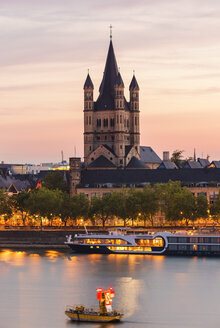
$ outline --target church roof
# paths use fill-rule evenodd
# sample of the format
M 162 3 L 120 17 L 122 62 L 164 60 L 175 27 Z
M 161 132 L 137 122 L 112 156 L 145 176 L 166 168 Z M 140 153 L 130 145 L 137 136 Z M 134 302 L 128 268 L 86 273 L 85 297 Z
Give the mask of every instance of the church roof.
M 139 90 L 139 86 L 136 79 L 135 75 L 134 74 L 130 84 L 129 89 L 130 90 L 135 90 L 133 89 Z
M 95 89 L 94 88 L 94 87 L 91 79 L 89 73 L 88 74 L 86 80 L 84 84 L 84 89 L 89 88 Z
M 124 84 L 120 73 L 119 71 L 114 84 L 115 86 L 119 86 L 124 87 Z
M 114 101 L 114 91 L 115 83 L 118 83 L 115 85 L 124 85 L 123 81 L 119 72 L 118 73 L 118 68 L 114 51 L 112 40 L 110 40 L 110 43 L 107 56 L 103 77 L 99 90 L 100 94 L 97 100 L 94 104 L 94 109 L 98 111 L 101 110 L 101 111 L 106 110 L 114 110 L 115 106 Z M 129 106 L 124 96 L 124 98 L 125 110 L 129 110 Z
M 148 168 L 148 166 L 144 164 L 145 163 L 133 156 L 127 166 L 127 168 L 143 168 L 141 169 L 146 168 Z
M 155 153 L 151 147 L 144 146 L 140 146 L 140 152 L 141 160 L 145 163 L 158 163 L 160 164 L 162 162 L 158 155 Z
M 104 156 L 102 155 L 88 165 L 88 168 L 115 168 L 115 165 Z

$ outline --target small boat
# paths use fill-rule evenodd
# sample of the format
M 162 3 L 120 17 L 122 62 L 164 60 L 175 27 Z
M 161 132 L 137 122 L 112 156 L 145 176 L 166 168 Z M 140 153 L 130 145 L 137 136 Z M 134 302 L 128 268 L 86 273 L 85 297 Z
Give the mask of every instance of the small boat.
M 77 321 L 77 322 L 81 321 L 94 322 L 107 322 L 120 321 L 123 317 L 124 315 L 115 310 L 112 309 L 112 298 L 114 297 L 115 293 L 112 287 L 108 288 L 110 289 L 106 289 L 100 288 L 96 289 L 97 295 L 97 300 L 99 300 L 99 307 L 98 309 L 92 308 L 87 308 L 83 305 L 67 306 L 66 309 L 65 313 L 69 319 L 70 318 L 73 321 Z

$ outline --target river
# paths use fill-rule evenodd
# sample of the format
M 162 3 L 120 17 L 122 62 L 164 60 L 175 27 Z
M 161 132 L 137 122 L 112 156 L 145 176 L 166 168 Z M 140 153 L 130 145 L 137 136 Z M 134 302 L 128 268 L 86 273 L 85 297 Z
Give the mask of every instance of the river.
M 72 328 L 76 327 L 85 328 L 89 327 L 96 328 L 151 328 L 171 328 L 200 327 L 219 328 L 220 324 L 220 259 L 210 258 L 197 258 L 131 255 L 83 255 L 49 250 L 41 251 L 17 251 L 6 249 L 0 251 L 0 328 Z M 116 324 L 72 323 L 63 315 L 67 304 L 71 305 L 79 303 L 89 306 L 97 304 L 96 297 L 96 288 L 100 287 L 107 288 L 112 285 L 116 294 L 113 300 L 113 307 L 124 310 L 125 317 L 121 323 Z

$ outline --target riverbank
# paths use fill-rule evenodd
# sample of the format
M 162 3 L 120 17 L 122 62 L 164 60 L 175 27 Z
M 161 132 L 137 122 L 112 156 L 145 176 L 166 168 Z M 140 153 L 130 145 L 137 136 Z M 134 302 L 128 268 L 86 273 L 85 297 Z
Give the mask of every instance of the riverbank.
M 27 230 L 23 231 L 13 230 L 4 230 L 0 232 L 0 248 L 28 248 L 26 249 L 42 248 L 65 249 L 69 247 L 64 244 L 67 235 L 74 235 L 75 233 L 79 233 L 79 231 L 68 230 L 62 231 L 47 231 Z
M 69 247 L 65 243 L 67 236 L 81 233 L 85 233 L 85 230 L 81 228 L 77 229 L 77 228 L 68 229 L 44 230 L 34 229 L 36 230 L 25 229 L 17 230 L 0 230 L 0 248 L 5 248 L 20 249 L 18 248 L 27 249 L 37 249 L 35 248 L 44 249 L 49 249 L 69 250 Z M 170 228 L 162 228 L 128 229 L 127 233 L 143 233 L 155 231 L 170 231 L 174 232 L 182 230 L 184 229 L 177 229 L 177 227 L 173 228 L 169 227 Z M 97 228 L 95 229 L 89 229 L 89 233 L 94 233 L 103 234 L 108 233 L 108 228 Z M 185 228 L 184 230 L 194 230 L 189 228 L 187 229 Z M 109 229 L 112 230 L 113 228 Z

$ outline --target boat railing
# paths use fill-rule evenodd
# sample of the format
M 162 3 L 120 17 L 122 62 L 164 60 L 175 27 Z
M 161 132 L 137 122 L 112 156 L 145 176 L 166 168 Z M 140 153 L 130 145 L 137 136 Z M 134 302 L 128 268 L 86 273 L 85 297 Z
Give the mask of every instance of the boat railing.
M 93 306 L 93 304 L 90 308 L 86 308 L 85 305 L 81 304 L 76 304 L 78 305 L 74 304 L 76 305 L 67 305 L 66 307 L 66 311 L 72 312 L 76 311 L 81 308 L 83 308 L 83 313 L 99 313 L 99 309 L 100 310 L 98 306 Z
M 72 305 L 66 305 L 66 310 L 69 311 L 70 310 L 75 311 L 76 309 L 76 307 L 84 307 L 85 309 L 85 305 L 81 304 L 76 304 Z

